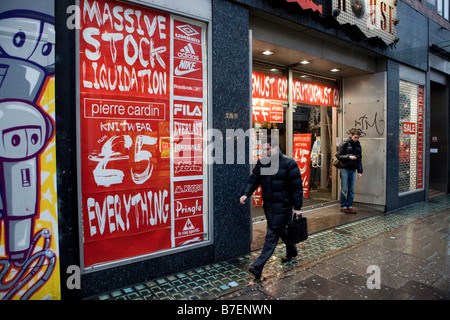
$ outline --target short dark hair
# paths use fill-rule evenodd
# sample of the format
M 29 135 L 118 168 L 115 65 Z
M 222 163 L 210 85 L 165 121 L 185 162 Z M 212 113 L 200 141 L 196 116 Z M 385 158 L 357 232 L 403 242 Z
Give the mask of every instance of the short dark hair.
M 361 129 L 353 128 L 351 130 L 350 128 L 350 133 L 353 137 L 353 135 L 357 135 L 361 136 L 362 131 Z

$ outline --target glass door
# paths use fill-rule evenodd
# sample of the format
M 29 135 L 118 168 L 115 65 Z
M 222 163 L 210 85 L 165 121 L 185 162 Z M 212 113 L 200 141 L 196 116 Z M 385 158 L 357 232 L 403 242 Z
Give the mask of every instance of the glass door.
M 331 158 L 333 154 L 331 146 L 333 134 L 332 111 L 331 107 L 297 103 L 293 115 L 293 133 L 294 137 L 293 148 L 293 154 L 299 165 L 303 181 L 303 207 L 318 205 L 333 200 L 332 193 L 332 175 Z

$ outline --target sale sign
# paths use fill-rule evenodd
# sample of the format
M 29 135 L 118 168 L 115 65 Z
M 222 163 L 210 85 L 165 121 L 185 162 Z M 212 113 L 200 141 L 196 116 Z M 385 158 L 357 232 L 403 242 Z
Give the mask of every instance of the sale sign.
M 205 45 L 204 41 L 205 25 L 186 19 L 182 19 L 164 12 L 112 0 L 88 0 L 80 2 L 81 10 L 79 53 L 81 191 L 83 231 L 83 245 L 84 267 L 133 257 L 167 249 L 180 245 L 204 240 L 207 233 L 207 214 L 204 203 L 204 185 L 206 177 L 203 167 L 203 133 L 206 123 L 205 111 L 206 106 L 205 81 L 206 67 L 204 63 Z M 198 185 L 195 197 L 181 197 L 172 190 L 180 190 L 180 178 L 185 183 Z
M 294 134 L 293 151 L 294 159 L 297 163 L 302 177 L 303 185 L 303 197 L 307 199 L 309 198 L 310 177 L 311 159 L 311 133 L 307 133 L 305 134 Z
M 416 133 L 416 123 L 412 122 L 403 122 L 402 126 L 403 130 L 403 134 L 408 134 L 415 135 Z

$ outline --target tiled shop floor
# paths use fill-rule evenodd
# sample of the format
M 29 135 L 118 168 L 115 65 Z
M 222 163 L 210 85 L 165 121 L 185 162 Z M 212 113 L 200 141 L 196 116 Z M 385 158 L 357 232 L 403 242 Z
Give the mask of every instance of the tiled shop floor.
M 449 239 L 439 247 L 433 247 L 432 242 L 426 240 L 443 234 L 434 235 L 433 230 L 445 230 L 448 234 L 449 219 L 446 213 L 441 220 L 433 222 L 433 228 L 424 228 L 412 223 L 444 210 L 450 208 L 450 196 L 444 195 L 421 204 L 409 206 L 398 211 L 378 215 L 310 235 L 308 240 L 298 245 L 299 255 L 294 261 L 283 264 L 279 261 L 285 254 L 284 244 L 279 244 L 274 254 L 264 267 L 263 278 L 269 280 L 262 290 L 257 290 L 252 276 L 248 271 L 249 266 L 259 254 L 259 250 L 238 258 L 208 265 L 115 290 L 88 299 L 97 300 L 181 300 L 220 299 L 240 291 L 248 294 L 247 298 L 252 297 L 265 299 L 271 293 L 270 280 L 283 281 L 295 272 L 301 272 L 301 267 L 306 266 L 325 258 L 336 256 L 341 251 L 355 247 L 350 253 L 356 261 L 364 254 L 368 254 L 370 250 L 363 253 L 364 244 L 358 249 L 360 244 L 367 240 L 377 237 L 375 241 L 382 242 L 387 251 L 391 248 L 407 253 L 413 253 L 416 260 L 402 261 L 400 256 L 391 257 L 393 261 L 383 262 L 391 268 L 406 263 L 411 263 L 411 270 L 404 268 L 393 275 L 386 274 L 384 281 L 390 281 L 389 286 L 383 293 L 393 298 L 405 299 L 414 294 L 419 298 L 427 292 L 431 295 L 437 295 L 436 291 L 423 280 L 430 276 L 430 281 L 436 281 L 431 270 L 424 270 L 414 265 L 421 257 L 427 261 L 436 261 L 434 268 L 441 267 L 448 273 L 450 264 L 447 252 Z M 331 274 L 331 281 L 320 283 L 324 278 L 317 275 L 300 280 L 299 286 L 291 286 L 290 291 L 285 289 L 277 298 L 307 297 L 313 299 L 317 296 L 323 297 L 329 294 L 329 298 L 338 299 L 342 297 L 347 299 L 358 298 L 367 294 L 368 290 L 360 290 L 346 286 L 339 290 L 333 291 L 333 287 L 342 282 L 356 281 L 365 271 L 350 273 Z M 319 264 L 313 267 L 317 269 L 325 267 L 322 272 L 333 272 L 333 264 Z M 402 293 L 384 292 L 392 287 L 403 287 Z M 374 259 L 373 264 L 379 263 L 380 256 L 369 257 L 365 256 L 366 260 Z M 346 257 L 339 261 L 335 261 L 336 265 L 350 263 Z M 307 291 L 300 289 L 315 284 L 317 291 L 313 288 Z M 388 232 L 396 230 L 396 237 L 389 236 Z M 415 277 L 422 277 L 420 282 L 414 282 Z M 441 286 L 448 287 L 448 276 L 446 282 Z M 378 237 L 387 233 L 387 237 Z M 403 231 L 407 236 L 401 237 Z

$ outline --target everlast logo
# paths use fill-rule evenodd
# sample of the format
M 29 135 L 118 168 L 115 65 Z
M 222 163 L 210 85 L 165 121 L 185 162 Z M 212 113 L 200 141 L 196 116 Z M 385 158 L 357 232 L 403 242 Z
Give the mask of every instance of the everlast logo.
M 397 0 L 333 0 L 333 15 L 340 24 L 352 24 L 358 26 L 359 28 L 368 38 L 373 37 L 379 37 L 387 44 L 395 43 L 399 40 L 396 36 L 396 26 L 398 22 L 396 11 L 397 5 Z

